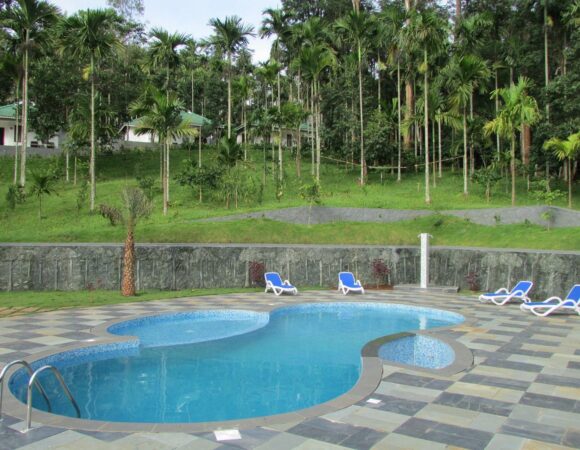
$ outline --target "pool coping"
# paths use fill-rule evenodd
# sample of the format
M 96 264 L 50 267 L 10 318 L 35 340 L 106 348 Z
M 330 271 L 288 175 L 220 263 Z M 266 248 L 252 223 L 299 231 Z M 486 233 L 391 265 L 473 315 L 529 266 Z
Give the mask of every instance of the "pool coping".
M 437 310 L 460 315 L 465 319 L 461 323 L 414 332 L 398 333 L 381 337 L 367 343 L 361 350 L 361 374 L 355 385 L 347 392 L 326 402 L 304 409 L 286 413 L 245 419 L 209 422 L 181 423 L 154 423 L 112 422 L 74 418 L 50 413 L 33 408 L 32 423 L 33 428 L 39 425 L 57 427 L 66 429 L 99 432 L 181 432 L 194 433 L 230 429 L 244 430 L 259 427 L 277 425 L 312 418 L 339 411 L 369 398 L 375 391 L 382 380 L 383 366 L 400 367 L 419 372 L 443 375 L 451 375 L 465 370 L 473 364 L 473 355 L 469 349 L 455 340 L 435 334 L 442 331 L 473 324 L 474 320 L 462 314 L 439 307 L 417 307 L 423 309 Z M 378 355 L 379 347 L 385 343 L 412 335 L 421 335 L 440 340 L 451 346 L 455 353 L 455 361 L 450 365 L 441 369 L 430 369 L 383 360 Z M 109 321 L 90 329 L 95 338 L 78 343 L 74 343 L 34 355 L 28 362 L 32 364 L 37 361 L 60 353 L 98 346 L 132 342 L 138 340 L 136 337 L 115 335 L 107 332 L 108 328 L 118 323 L 149 317 L 173 314 L 160 312 L 125 317 Z M 17 418 L 26 420 L 27 406 L 16 398 L 8 387 L 1 411 Z M 259 311 L 270 313 L 277 309 L 287 307 L 287 305 L 269 305 Z M 6 381 L 10 380 L 19 367 L 8 370 Z M 305 305 L 319 302 L 314 301 L 306 301 L 296 305 Z M 398 303 L 375 302 L 386 305 L 402 305 Z M 353 303 L 369 303 L 364 301 L 349 299 Z M 334 303 L 346 303 L 338 301 Z

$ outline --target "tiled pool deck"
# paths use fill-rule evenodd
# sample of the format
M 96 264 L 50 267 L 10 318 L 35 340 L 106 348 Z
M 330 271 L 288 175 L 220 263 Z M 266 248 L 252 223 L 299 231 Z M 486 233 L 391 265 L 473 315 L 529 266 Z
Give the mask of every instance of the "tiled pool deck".
M 468 370 L 449 376 L 415 371 L 384 364 L 381 382 L 371 397 L 381 402 L 372 405 L 364 400 L 335 412 L 308 418 L 295 416 L 290 422 L 241 429 L 241 440 L 217 442 L 212 432 L 136 433 L 75 430 L 39 425 L 27 434 L 22 434 L 23 420 L 5 414 L 0 425 L 0 449 L 162 449 L 341 449 L 441 449 L 445 448 L 492 449 L 555 449 L 580 447 L 580 317 L 576 315 L 554 317 L 542 319 L 521 312 L 516 304 L 503 307 L 479 304 L 472 296 L 395 291 L 372 292 L 366 295 L 345 297 L 333 292 L 311 292 L 279 298 L 266 294 L 240 294 L 217 297 L 204 297 L 92 308 L 64 310 L 0 320 L 0 365 L 16 359 L 31 359 L 44 352 L 69 348 L 96 337 L 89 330 L 108 321 L 136 315 L 196 309 L 217 309 L 228 308 L 266 310 L 287 304 L 318 301 L 373 301 L 442 308 L 463 314 L 468 321 L 451 329 L 436 331 L 432 335 L 456 340 L 472 350 L 475 364 Z

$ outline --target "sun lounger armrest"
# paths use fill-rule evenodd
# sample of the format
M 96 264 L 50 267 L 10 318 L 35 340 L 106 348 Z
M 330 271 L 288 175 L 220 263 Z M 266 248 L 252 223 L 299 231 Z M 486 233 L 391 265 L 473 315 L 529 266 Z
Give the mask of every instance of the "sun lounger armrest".
M 497 294 L 505 294 L 509 293 L 508 289 L 504 288 L 501 288 L 499 289 L 493 293 Z

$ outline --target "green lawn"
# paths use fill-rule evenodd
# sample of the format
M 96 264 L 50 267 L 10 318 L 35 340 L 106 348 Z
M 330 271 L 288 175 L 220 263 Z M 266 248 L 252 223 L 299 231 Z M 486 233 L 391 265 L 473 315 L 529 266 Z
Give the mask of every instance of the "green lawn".
M 276 200 L 272 172 L 268 173 L 267 183 L 261 204 L 254 198 L 241 202 L 239 209 L 226 209 L 223 200 L 215 196 L 200 204 L 194 191 L 189 187 L 180 186 L 175 179 L 171 184 L 171 207 L 168 217 L 161 214 L 161 194 L 154 197 L 154 214 L 139 226 L 136 238 L 140 242 L 249 243 L 288 243 L 416 245 L 418 233 L 428 232 L 434 235 L 433 245 L 482 246 L 571 250 L 580 250 L 580 235 L 577 228 L 547 230 L 540 226 L 518 225 L 479 226 L 460 219 L 436 216 L 392 224 L 348 223 L 305 226 L 287 224 L 264 220 L 253 220 L 217 223 L 198 223 L 195 219 L 307 205 L 299 194 L 300 185 L 310 182 L 310 167 L 305 160 L 302 180 L 297 178 L 293 161 L 287 161 L 283 196 Z M 403 183 L 397 183 L 393 175 L 387 173 L 382 183 L 379 174 L 371 173 L 368 185 L 363 188 L 357 184 L 357 172 L 335 164 L 327 164 L 322 167 L 322 206 L 441 210 L 510 206 L 510 197 L 505 183 L 497 186 L 491 201 L 486 203 L 482 186 L 471 184 L 469 197 L 463 197 L 461 173 L 448 170 L 432 191 L 433 203 L 427 207 L 424 203 L 422 174 L 404 173 Z M 38 219 L 38 201 L 32 197 L 12 211 L 8 210 L 5 198 L 12 175 L 12 158 L 0 158 L 0 242 L 123 242 L 124 230 L 120 227 L 112 227 L 101 216 L 88 214 L 87 207 L 77 213 L 76 204 L 79 187 L 62 181 L 56 186 L 57 194 L 43 199 L 43 219 Z M 126 185 L 137 185 L 136 174 L 158 177 L 159 156 L 156 151 L 141 151 L 99 156 L 97 195 L 97 203 L 118 203 L 120 190 Z M 518 206 L 539 204 L 527 191 L 525 182 L 521 179 L 518 188 Z M 190 155 L 184 150 L 173 150 L 172 155 L 172 174 L 179 174 L 182 161 Z M 29 170 L 39 170 L 51 163 L 47 160 L 33 157 L 29 159 Z M 257 161 L 250 167 L 257 180 L 261 180 L 262 165 Z M 212 158 L 216 150 L 209 148 L 204 151 L 204 160 Z M 251 158 L 261 162 L 261 152 L 254 152 Z M 567 201 L 564 197 L 555 204 L 564 207 Z M 580 195 L 575 193 L 575 204 L 580 204 Z M 556 188 L 565 190 L 565 186 L 556 184 Z

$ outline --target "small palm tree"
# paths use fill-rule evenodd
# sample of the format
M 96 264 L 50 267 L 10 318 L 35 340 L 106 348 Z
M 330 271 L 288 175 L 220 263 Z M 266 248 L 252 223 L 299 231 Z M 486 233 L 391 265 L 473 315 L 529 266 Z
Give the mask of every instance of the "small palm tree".
M 543 149 L 550 151 L 551 150 L 558 159 L 567 161 L 568 187 L 568 207 L 572 209 L 572 195 L 573 173 L 573 163 L 574 161 L 580 153 L 580 132 L 568 136 L 567 140 L 562 140 L 558 138 L 552 138 L 544 143 Z
M 92 10 L 88 9 L 64 19 L 61 25 L 61 31 L 62 51 L 70 52 L 72 56 L 89 60 L 88 75 L 91 86 L 90 109 L 91 115 L 89 181 L 91 186 L 90 195 L 90 210 L 94 212 L 96 192 L 96 153 L 95 118 L 96 80 L 96 73 L 99 61 L 116 50 L 122 47 L 116 29 L 120 19 L 112 9 L 100 9 Z
M 209 39 L 209 43 L 219 51 L 225 54 L 227 62 L 228 96 L 228 114 L 227 118 L 228 130 L 228 138 L 231 138 L 232 112 L 232 61 L 234 57 L 239 50 L 248 44 L 248 37 L 253 35 L 253 27 L 243 24 L 241 18 L 236 16 L 226 17 L 223 21 L 216 18 L 210 20 L 210 24 L 213 28 L 215 34 Z
M 26 182 L 26 159 L 28 124 L 28 107 L 29 61 L 32 49 L 36 41 L 41 38 L 46 29 L 56 22 L 58 13 L 58 9 L 47 1 L 41 0 L 17 0 L 14 8 L 10 9 L 8 15 L 6 22 L 7 27 L 14 33 L 23 51 L 23 72 L 22 91 L 23 95 L 22 114 L 22 143 L 20 159 L 20 185 L 24 186 Z
M 51 195 L 56 192 L 54 188 L 55 180 L 53 174 L 47 173 L 42 173 L 32 172 L 33 181 L 32 186 L 30 192 L 30 194 L 38 198 L 39 204 L 38 217 L 42 220 L 42 200 L 43 196 L 47 195 Z
M 149 48 L 151 60 L 154 66 L 163 67 L 166 71 L 166 81 L 165 90 L 169 93 L 170 85 L 171 71 L 179 65 L 179 55 L 177 49 L 188 44 L 188 36 L 180 33 L 169 33 L 163 29 L 155 28 L 151 31 L 150 35 L 153 40 Z
M 516 172 L 516 159 L 515 155 L 516 143 L 516 131 L 522 132 L 524 127 L 533 125 L 539 120 L 540 115 L 537 103 L 535 99 L 527 94 L 531 86 L 530 80 L 525 77 L 520 77 L 517 83 L 509 87 L 496 90 L 492 93 L 492 98 L 500 98 L 504 103 L 496 118 L 484 125 L 484 132 L 488 135 L 495 133 L 509 139 L 511 144 L 511 167 L 512 189 L 512 206 L 515 206 L 516 196 L 515 182 Z
M 148 217 L 152 210 L 152 206 L 149 200 L 142 190 L 135 188 L 126 187 L 122 192 L 123 207 L 121 213 L 122 220 L 127 229 L 127 234 L 124 247 L 122 287 L 121 288 L 123 296 L 135 296 L 136 291 L 135 282 L 135 229 L 139 220 Z
M 141 117 L 140 123 L 137 125 L 136 133 L 141 135 L 146 134 L 151 134 L 158 137 L 164 157 L 162 159 L 164 163 L 162 167 L 163 202 L 163 214 L 167 216 L 169 200 L 169 176 L 170 148 L 174 140 L 186 137 L 195 137 L 198 131 L 192 127 L 191 123 L 183 118 L 182 113 L 185 108 L 183 103 L 173 93 L 165 94 L 155 88 L 150 88 L 147 96 L 132 104 L 130 108 L 133 114 Z

